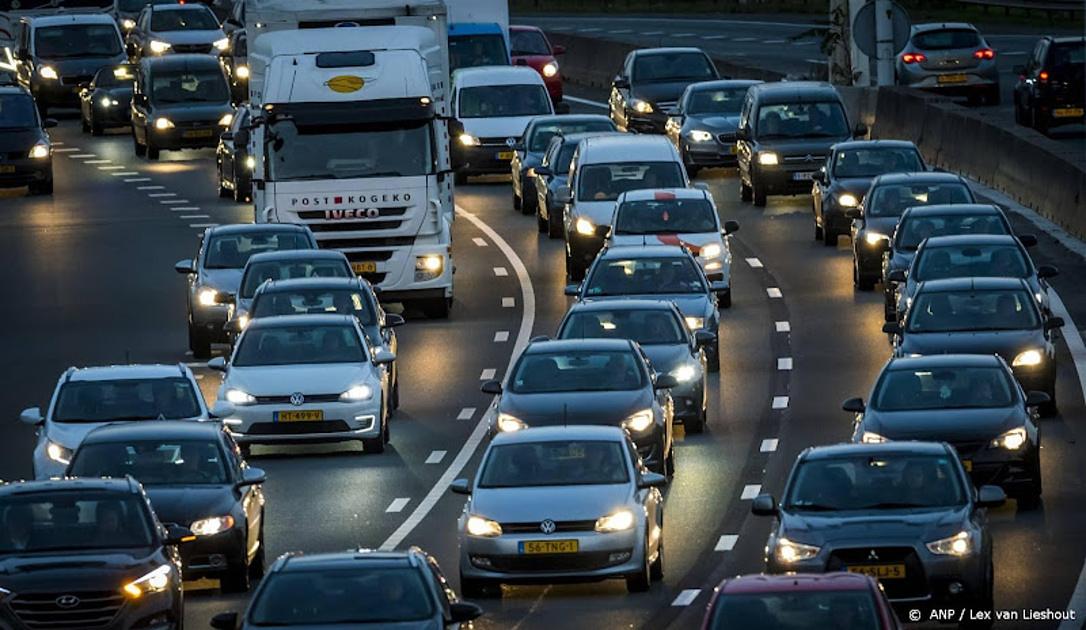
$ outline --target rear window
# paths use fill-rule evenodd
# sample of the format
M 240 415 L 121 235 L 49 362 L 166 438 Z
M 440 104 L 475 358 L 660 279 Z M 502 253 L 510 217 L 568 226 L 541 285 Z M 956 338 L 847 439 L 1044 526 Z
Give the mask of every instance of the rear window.
M 1006 277 L 1025 278 L 1031 271 L 1023 251 L 1015 245 L 958 245 L 924 249 L 916 262 L 916 280 L 923 281 L 949 278 L 972 277 Z
M 171 378 L 71 381 L 64 384 L 59 392 L 52 419 L 57 422 L 101 422 L 155 419 L 184 419 L 200 416 L 202 412 L 193 386 L 187 378 L 179 376 Z
M 224 234 L 213 236 L 207 247 L 204 267 L 210 269 L 242 269 L 251 256 L 258 253 L 298 249 L 313 249 L 307 235 L 297 232 L 288 232 L 278 233 L 262 231 L 249 234 Z
M 267 280 L 279 280 L 320 277 L 351 277 L 353 272 L 342 259 L 328 259 L 312 260 L 298 259 L 260 262 L 247 266 L 239 295 L 244 298 L 252 297 L 258 287 Z
M 899 216 L 909 207 L 935 205 L 972 203 L 974 199 L 967 186 L 955 182 L 951 183 L 925 184 L 921 183 L 907 184 L 884 184 L 872 190 L 865 202 L 864 213 L 870 216 L 884 216 L 888 217 Z
M 895 249 L 906 251 L 915 250 L 923 240 L 930 237 L 969 234 L 1009 234 L 1006 223 L 1000 216 L 990 213 L 974 215 L 956 214 L 943 216 L 913 216 L 902 221 L 895 234 Z
M 721 596 L 714 607 L 711 621 L 707 627 L 711 630 L 745 630 L 749 628 L 786 628 L 790 630 L 819 630 L 825 628 L 877 628 L 881 626 L 872 594 L 866 590 L 845 591 L 829 590 L 825 591 L 802 591 L 771 593 L 729 594 Z
M 717 232 L 717 217 L 711 204 L 706 199 L 672 199 L 668 200 L 650 200 L 628 201 L 619 206 L 614 234 L 637 235 L 660 234 L 689 234 Z
M 594 164 L 586 165 L 580 170 L 577 199 L 584 201 L 615 201 L 621 193 L 635 190 L 657 188 L 682 188 L 686 186 L 680 165 L 675 162 L 628 162 L 611 164 Z
M 554 136 L 559 133 L 566 135 L 591 132 L 609 132 L 617 130 L 611 120 L 581 120 L 573 119 L 568 121 L 543 123 L 535 125 L 532 130 L 531 135 L 527 140 L 527 150 L 533 152 L 544 151 Z
M 914 46 L 922 50 L 945 50 L 969 48 L 974 48 L 980 46 L 980 38 L 976 31 L 965 29 L 947 29 L 916 34 L 913 39 Z

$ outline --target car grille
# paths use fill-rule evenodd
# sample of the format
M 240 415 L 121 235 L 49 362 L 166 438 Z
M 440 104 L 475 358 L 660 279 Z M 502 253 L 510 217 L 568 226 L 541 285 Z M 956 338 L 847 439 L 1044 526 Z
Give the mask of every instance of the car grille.
M 14 151 L 6 153 L 1 154 L 5 159 L 10 160 L 18 160 L 27 159 L 29 152 L 29 146 L 27 150 L 21 151 Z
M 404 222 L 403 218 L 406 214 L 409 207 L 403 207 L 395 207 L 379 208 L 376 219 L 362 220 L 336 219 L 328 219 L 324 210 L 311 210 L 298 212 L 299 216 L 314 233 L 327 233 L 349 231 L 359 231 L 399 229 Z
M 722 133 L 717 135 L 718 142 L 728 145 L 735 143 L 737 139 L 735 133 Z
M 905 564 L 906 577 L 902 579 L 886 579 L 880 581 L 889 599 L 905 599 L 926 597 L 929 593 L 926 572 L 922 563 L 912 547 L 859 547 L 847 549 L 838 549 L 831 554 L 826 568 L 826 572 L 845 571 L 849 565 Z M 877 561 L 871 558 L 872 550 L 877 555 Z
M 171 49 L 177 53 L 183 53 L 206 54 L 210 53 L 212 48 L 212 44 L 191 44 L 187 45 L 173 45 Z
M 977 454 L 988 448 L 989 442 L 985 441 L 971 441 L 969 442 L 951 442 L 951 444 L 957 451 L 961 459 L 971 459 L 977 456 Z
M 826 155 L 816 154 L 809 154 L 810 159 L 808 159 L 808 154 L 800 156 L 785 156 L 782 161 L 787 164 L 798 164 L 809 163 L 813 165 L 819 165 L 825 162 Z
M 662 113 L 666 113 L 670 109 L 674 108 L 677 104 L 677 100 L 671 100 L 669 101 L 658 101 L 654 104 L 656 105 L 655 110 Z
M 611 560 L 611 555 L 617 553 L 611 551 L 563 554 L 517 555 L 502 555 L 486 556 L 493 570 L 503 572 L 550 572 L 573 571 L 591 571 L 622 563 L 626 560 Z
M 95 591 L 89 592 L 34 594 L 20 593 L 8 603 L 12 611 L 25 626 L 32 629 L 69 630 L 87 630 L 110 627 L 114 619 L 124 603 L 124 597 L 117 591 Z M 68 595 L 79 599 L 74 606 L 61 607 L 57 600 Z
M 581 520 L 579 521 L 555 521 L 555 533 L 565 532 L 594 531 L 595 527 L 595 520 Z M 502 533 L 541 533 L 540 522 L 528 522 L 526 523 L 501 523 Z
M 77 86 L 81 83 L 90 83 L 93 79 L 93 75 L 79 75 L 75 76 L 66 76 L 61 79 L 63 85 L 70 86 Z
M 343 420 L 331 420 L 318 422 L 287 422 L 281 423 L 267 422 L 255 423 L 251 425 L 246 433 L 248 435 L 296 435 L 345 432 L 351 430 Z
M 291 395 L 276 395 L 272 396 L 256 396 L 256 404 L 291 404 Z M 341 394 L 315 394 L 313 395 L 305 395 L 304 398 L 305 403 L 331 402 L 337 402 Z
M 480 146 L 499 146 L 508 148 L 507 141 L 508 137 L 504 136 L 500 137 L 479 137 Z

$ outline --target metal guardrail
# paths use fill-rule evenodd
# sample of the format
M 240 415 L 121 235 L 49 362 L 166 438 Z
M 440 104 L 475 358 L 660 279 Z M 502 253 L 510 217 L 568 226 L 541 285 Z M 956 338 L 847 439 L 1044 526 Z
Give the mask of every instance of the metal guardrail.
M 1065 12 L 1072 16 L 1076 13 L 1082 13 L 1086 8 L 1086 4 L 1081 0 L 956 0 L 960 3 L 981 6 L 987 12 L 989 8 L 1002 8 L 1005 14 L 1009 15 L 1012 9 L 1019 9 L 1029 13 L 1036 11 L 1052 14 Z

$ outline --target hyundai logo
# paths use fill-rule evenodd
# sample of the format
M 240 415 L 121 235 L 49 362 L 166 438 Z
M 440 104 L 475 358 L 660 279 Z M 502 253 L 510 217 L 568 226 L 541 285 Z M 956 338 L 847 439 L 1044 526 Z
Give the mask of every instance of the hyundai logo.
M 76 608 L 80 603 L 80 599 L 76 596 L 68 594 L 57 597 L 55 601 L 56 605 L 61 608 L 67 609 Z
M 540 531 L 545 534 L 552 534 L 556 531 L 557 525 L 553 520 L 549 519 L 544 519 L 540 524 Z
M 305 398 L 303 394 L 299 392 L 297 392 L 290 395 L 290 403 L 295 406 L 300 406 L 305 403 Z
M 871 561 L 878 561 L 879 557 L 876 551 L 877 550 L 871 549 L 869 552 L 868 556 L 868 560 Z

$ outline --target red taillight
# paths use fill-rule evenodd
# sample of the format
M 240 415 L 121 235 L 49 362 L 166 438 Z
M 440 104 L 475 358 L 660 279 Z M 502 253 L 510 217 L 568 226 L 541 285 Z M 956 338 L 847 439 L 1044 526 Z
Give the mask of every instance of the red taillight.
M 907 64 L 918 63 L 926 61 L 926 56 L 921 53 L 906 53 L 902 55 L 902 61 Z
M 991 49 L 985 48 L 984 49 L 980 49 L 974 52 L 973 56 L 978 59 L 993 59 L 995 56 L 995 51 Z
M 1048 72 L 1046 71 L 1041 71 L 1038 75 L 1039 79 L 1043 82 L 1048 80 L 1050 76 Z

